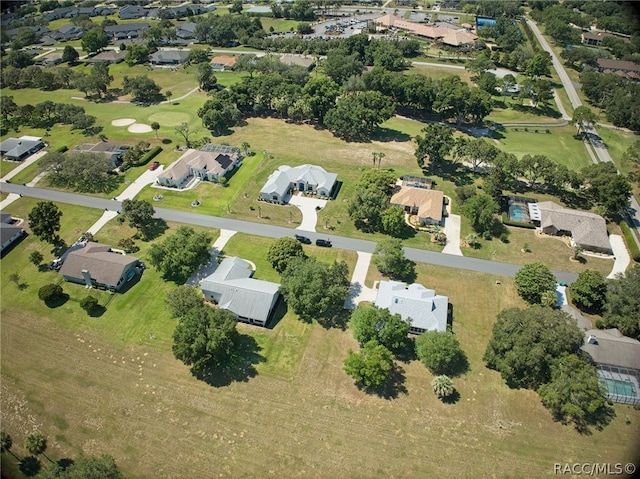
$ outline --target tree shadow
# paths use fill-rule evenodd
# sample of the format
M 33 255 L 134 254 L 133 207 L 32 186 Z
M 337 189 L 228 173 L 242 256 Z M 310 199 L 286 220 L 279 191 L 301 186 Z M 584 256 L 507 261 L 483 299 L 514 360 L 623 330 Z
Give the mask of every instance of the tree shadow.
M 23 474 L 28 477 L 32 477 L 38 474 L 42 468 L 42 465 L 39 459 L 34 456 L 27 456 L 21 460 L 19 464 L 19 468 L 22 473 Z
M 45 301 L 45 305 L 50 308 L 54 309 L 64 305 L 69 299 L 70 297 L 68 294 L 64 293 L 48 301 Z
M 382 127 L 378 127 L 375 132 L 370 139 L 377 141 L 384 142 L 407 142 L 411 140 L 411 136 L 403 132 L 394 129 Z
M 592 435 L 591 427 L 595 428 L 598 431 L 602 431 L 616 416 L 614 408 L 607 404 L 599 408 L 593 414 L 588 414 L 581 420 L 577 422 L 574 421 L 576 431 L 583 435 Z
M 74 460 L 70 458 L 61 458 L 56 462 L 59 467 L 63 470 L 65 470 L 69 467 L 76 463 L 75 462 Z
M 45 272 L 50 271 L 50 269 L 47 263 L 43 263 L 43 264 L 38 265 L 37 270 L 38 268 L 38 272 Z
M 460 399 L 460 393 L 456 390 L 454 390 L 454 391 L 451 395 L 441 398 L 441 402 L 445 404 L 456 404 Z
M 101 305 L 98 305 L 88 311 L 88 315 L 93 318 L 97 318 L 102 316 L 107 310 L 105 306 Z
M 341 304 L 339 309 L 334 310 L 334 314 L 327 318 L 318 318 L 317 321 L 322 327 L 326 329 L 337 328 L 343 331 L 347 329 L 351 311 L 343 309 L 342 304 Z
M 143 237 L 145 241 L 150 241 L 162 235 L 169 228 L 165 220 L 161 218 L 153 218 L 150 222 L 141 232 Z
M 284 317 L 288 311 L 288 307 L 284 298 L 280 294 L 278 301 L 270 319 L 267 323 L 267 328 L 272 330 Z
M 192 374 L 198 379 L 203 381 L 209 385 L 215 387 L 224 387 L 229 385 L 234 382 L 246 382 L 257 375 L 255 365 L 266 361 L 266 358 L 260 354 L 261 348 L 253 337 L 245 334 L 240 334 L 235 342 L 234 350 L 229 358 L 223 363 L 216 367 L 212 367 L 204 371 L 196 372 L 192 370 Z
M 533 107 L 516 103 L 511 105 L 513 109 L 520 112 L 524 112 L 538 116 L 544 116 L 554 118 L 560 118 L 561 114 L 557 111 L 552 108 L 548 105 L 538 105 L 537 107 Z
M 406 378 L 405 375 L 405 370 L 400 365 L 394 364 L 394 367 L 387 381 L 381 385 L 376 387 L 361 387 L 367 394 L 374 394 L 388 400 L 395 399 L 401 394 L 408 395 L 408 391 L 404 384 Z
M 404 363 L 408 363 L 418 359 L 415 348 L 415 337 L 408 337 L 404 347 L 393 351 L 397 360 Z

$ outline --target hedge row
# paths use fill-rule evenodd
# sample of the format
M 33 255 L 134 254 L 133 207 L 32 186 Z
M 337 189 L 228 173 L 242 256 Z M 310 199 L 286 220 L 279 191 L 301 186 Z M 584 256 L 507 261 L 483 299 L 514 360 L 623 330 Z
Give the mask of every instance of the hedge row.
M 534 229 L 537 227 L 531 223 L 514 221 L 509 219 L 507 212 L 503 212 L 502 215 L 502 223 L 505 225 L 524 228 L 530 229 Z
M 136 167 L 146 165 L 149 161 L 159 154 L 162 150 L 161 146 L 157 146 L 152 149 L 146 153 L 137 161 L 132 164 Z
M 632 259 L 636 262 L 640 262 L 640 249 L 637 244 L 631 231 L 629 226 L 626 221 L 622 220 L 619 224 L 626 242 L 628 248 L 631 254 Z
M 66 153 L 64 152 L 68 151 L 68 147 L 65 145 L 64 145 L 55 150 L 56 153 Z

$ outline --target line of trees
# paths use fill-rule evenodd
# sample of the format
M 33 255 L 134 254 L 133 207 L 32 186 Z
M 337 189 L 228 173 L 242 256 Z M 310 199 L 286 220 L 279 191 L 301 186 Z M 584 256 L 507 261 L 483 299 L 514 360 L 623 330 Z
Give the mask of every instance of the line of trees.
M 12 96 L 1 96 L 0 101 L 0 127 L 4 130 L 12 129 L 17 130 L 22 126 L 50 129 L 56 124 L 71 125 L 72 129 L 81 129 L 87 134 L 94 134 L 101 130 L 101 127 L 95 127 L 96 117 L 86 114 L 84 108 L 76 105 L 55 102 L 48 100 L 33 105 L 29 104 L 20 106 L 15 103 Z

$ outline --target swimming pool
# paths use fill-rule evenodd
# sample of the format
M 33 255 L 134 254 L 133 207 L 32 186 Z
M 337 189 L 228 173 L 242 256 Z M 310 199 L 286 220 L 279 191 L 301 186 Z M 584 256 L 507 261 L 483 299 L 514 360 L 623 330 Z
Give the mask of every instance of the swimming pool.
M 601 378 L 601 380 L 606 386 L 608 392 L 613 395 L 624 396 L 630 398 L 637 398 L 638 396 L 636 389 L 633 383 L 629 381 L 618 380 L 609 378 Z
M 524 221 L 524 211 L 522 206 L 520 205 L 514 204 L 509 206 L 509 218 L 515 221 L 519 221 L 520 222 Z

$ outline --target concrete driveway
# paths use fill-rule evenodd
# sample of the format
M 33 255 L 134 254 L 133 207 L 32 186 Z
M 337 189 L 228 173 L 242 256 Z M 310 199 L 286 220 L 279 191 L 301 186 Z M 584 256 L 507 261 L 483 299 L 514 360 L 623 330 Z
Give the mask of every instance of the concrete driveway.
M 444 230 L 446 235 L 446 244 L 442 251 L 443 253 L 452 255 L 463 256 L 463 254 L 460 248 L 460 240 L 461 218 L 459 215 L 449 214 L 445 220 Z
M 620 235 L 610 235 L 609 239 L 613 252 L 615 258 L 615 262 L 611 272 L 606 278 L 613 279 L 618 273 L 624 274 L 630 262 L 630 258 L 623 239 Z
M 303 218 L 301 224 L 296 229 L 301 230 L 315 232 L 318 218 L 316 209 L 318 206 L 321 210 L 326 205 L 327 201 L 322 199 L 307 197 L 303 196 L 301 192 L 297 195 L 290 197 L 289 204 L 298 207 L 302 213 Z
M 358 259 L 354 270 L 348 295 L 344 304 L 344 308 L 351 310 L 356 309 L 358 303 L 364 301 L 375 302 L 377 291 L 375 288 L 369 288 L 365 286 L 365 280 L 371 260 L 373 254 L 357 251 Z

